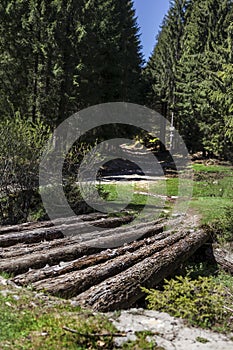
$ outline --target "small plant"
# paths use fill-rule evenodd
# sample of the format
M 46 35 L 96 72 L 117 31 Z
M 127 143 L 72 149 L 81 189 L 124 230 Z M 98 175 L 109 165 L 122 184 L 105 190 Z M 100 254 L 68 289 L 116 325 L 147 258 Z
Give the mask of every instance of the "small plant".
M 148 308 L 160 311 L 167 312 L 173 316 L 187 319 L 192 324 L 208 328 L 218 323 L 223 323 L 226 317 L 226 312 L 224 309 L 224 296 L 225 290 L 222 285 L 217 285 L 215 281 L 212 277 L 204 277 L 200 276 L 193 281 L 189 275 L 184 277 L 180 276 L 170 280 L 165 280 L 164 289 L 163 291 L 152 289 L 141 288 L 147 295 L 146 299 L 148 302 Z
M 197 341 L 204 344 L 205 343 L 209 342 L 209 340 L 205 338 L 201 337 L 197 337 L 196 340 Z
M 134 341 L 128 341 L 127 343 L 123 344 L 123 349 L 126 350 L 135 350 L 139 349 L 156 350 L 165 350 L 164 348 L 157 345 L 156 342 L 152 341 L 149 340 L 149 337 L 153 335 L 150 331 L 142 331 L 140 332 L 136 332 L 135 334 L 137 337 L 138 338 Z

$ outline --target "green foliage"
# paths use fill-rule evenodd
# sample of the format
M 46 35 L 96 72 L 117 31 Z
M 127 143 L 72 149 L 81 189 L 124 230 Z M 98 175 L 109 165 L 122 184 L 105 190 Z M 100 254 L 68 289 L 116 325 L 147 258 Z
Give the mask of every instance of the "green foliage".
M 123 344 L 123 345 L 122 349 L 127 350 L 145 349 L 150 350 L 166 350 L 162 347 L 158 346 L 157 345 L 154 341 L 150 341 L 149 339 L 153 334 L 149 331 L 144 331 L 140 332 L 136 332 L 135 335 L 137 336 L 137 340 L 133 341 L 129 341 Z
M 0 169 L 1 173 L 0 186 L 1 190 L 0 207 L 0 219 L 1 223 L 15 223 L 22 220 L 26 220 L 30 211 L 40 200 L 38 197 L 39 177 L 38 173 L 41 153 L 44 145 L 50 134 L 50 128 L 38 118 L 35 122 L 31 122 L 17 114 L 14 119 L 3 120 L 0 124 Z
M 223 308 L 224 304 L 224 297 L 225 291 L 222 285 L 217 285 L 212 277 L 199 277 L 195 280 L 193 280 L 188 276 L 183 277 L 178 275 L 176 278 L 169 280 L 165 280 L 163 291 L 153 289 L 149 290 L 145 288 L 141 288 L 147 295 L 146 300 L 149 302 L 148 307 L 155 310 L 167 312 L 176 317 L 181 317 L 187 319 L 191 323 L 203 327 L 211 327 L 218 323 L 223 323 L 226 317 L 226 313 Z
M 233 45 L 232 16 L 232 2 L 227 0 L 196 0 L 192 1 L 178 0 L 172 0 L 167 16 L 165 18 L 152 55 L 148 62 L 144 74 L 147 85 L 146 97 L 146 103 L 160 111 L 166 117 L 171 118 L 173 112 L 175 126 L 183 137 L 187 147 L 190 152 L 202 151 L 204 155 L 222 157 L 230 160 L 232 156 L 232 93 L 233 89 L 232 82 L 232 49 Z
M 142 59 L 140 49 L 138 30 L 132 1 L 95 0 L 91 1 L 67 1 L 9 0 L 1 2 L 0 7 L 0 82 L 0 114 L 7 117 L 12 116 L 17 111 L 29 118 L 43 117 L 52 126 L 57 125 L 75 112 L 85 107 L 103 102 L 124 101 L 134 101 L 140 98 L 139 88 Z

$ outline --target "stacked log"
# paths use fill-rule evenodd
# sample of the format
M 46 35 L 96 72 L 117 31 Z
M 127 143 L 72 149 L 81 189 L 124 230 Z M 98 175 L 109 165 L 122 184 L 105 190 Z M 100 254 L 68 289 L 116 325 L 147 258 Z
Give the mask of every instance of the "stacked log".
M 59 220 L 52 226 L 50 222 L 31 224 L 11 228 L 0 228 L 0 241 L 2 245 L 0 249 L 0 270 L 14 275 L 11 280 L 18 285 L 25 286 L 29 285 L 36 290 L 45 292 L 58 296 L 71 299 L 73 304 L 91 308 L 102 312 L 130 307 L 143 296 L 142 286 L 149 288 L 156 286 L 165 278 L 172 274 L 203 245 L 210 239 L 208 233 L 201 229 L 189 228 L 192 220 L 188 219 L 181 224 L 178 219 L 167 221 L 163 219 L 146 223 L 124 225 L 120 227 L 114 227 L 122 223 L 128 223 L 133 218 L 129 216 L 121 218 L 106 218 L 94 216 L 90 220 L 99 226 L 95 229 L 85 228 L 85 222 L 71 218 L 64 222 Z M 221 265 L 228 271 L 233 272 L 232 256 L 217 247 L 211 251 L 214 261 Z M 79 234 L 63 237 L 57 236 L 52 238 L 53 232 L 61 232 L 62 225 L 66 225 Z M 51 240 L 45 240 L 45 232 L 50 233 Z M 105 227 L 112 227 L 102 231 L 97 230 L 100 226 Z M 24 238 L 17 241 L 16 237 Z M 8 236 L 8 243 L 4 243 Z
M 73 303 L 94 309 L 102 312 L 126 308 L 131 306 L 144 295 L 140 287 L 143 286 L 149 288 L 154 287 L 164 279 L 171 274 L 186 260 L 195 253 L 196 250 L 206 242 L 209 238 L 208 234 L 201 230 L 189 234 L 182 238 L 177 242 L 150 256 L 137 263 L 131 267 L 112 277 L 107 278 L 102 282 L 93 286 L 73 299 Z
M 59 241 L 57 246 L 50 245 L 46 242 L 42 242 L 36 246 L 31 247 L 27 245 L 21 245 L 15 252 L 15 257 L 13 254 L 13 250 L 11 248 L 11 257 L 5 255 L 5 250 L 0 251 L 0 255 L 2 259 L 0 262 L 0 271 L 4 271 L 15 275 L 27 272 L 31 268 L 42 268 L 48 264 L 51 266 L 57 264 L 62 261 L 71 261 L 86 255 L 97 253 L 105 248 L 121 246 L 123 244 L 127 241 L 133 241 L 137 237 L 148 237 L 163 231 L 163 226 L 165 225 L 158 223 L 162 220 L 159 220 L 153 223 L 143 224 L 125 228 L 123 227 L 102 231 L 104 232 L 95 231 L 80 238 L 78 235 L 73 237 L 67 237 Z
M 38 228 L 36 224 L 31 230 L 24 230 L 25 226 L 19 227 L 19 232 L 14 231 L 9 233 L 1 234 L 0 237 L 0 247 L 8 247 L 20 243 L 24 243 L 28 244 L 33 243 L 37 243 L 45 240 L 48 241 L 61 238 L 65 238 L 63 232 L 65 231 L 67 235 L 77 235 L 84 234 L 91 231 L 90 230 L 92 226 L 98 227 L 107 228 L 113 228 L 130 222 L 133 220 L 133 216 L 128 215 L 128 216 L 108 218 L 105 219 L 101 218 L 91 222 L 92 225 L 91 227 L 84 222 L 79 220 L 73 223 L 73 221 L 69 220 L 68 221 L 56 226 L 50 226 L 50 223 L 44 224 L 46 226 L 42 226 L 42 228 Z

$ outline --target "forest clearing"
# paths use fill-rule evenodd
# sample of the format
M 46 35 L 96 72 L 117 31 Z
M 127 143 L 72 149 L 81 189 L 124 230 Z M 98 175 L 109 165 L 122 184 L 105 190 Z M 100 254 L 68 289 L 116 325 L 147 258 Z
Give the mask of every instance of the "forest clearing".
M 145 349 L 164 350 L 229 349 L 233 347 L 233 120 L 233 0 L 172 0 L 156 35 L 150 57 L 145 61 L 137 12 L 142 2 L 135 0 L 29 0 L 1 0 L 0 8 L 0 349 L 48 350 Z

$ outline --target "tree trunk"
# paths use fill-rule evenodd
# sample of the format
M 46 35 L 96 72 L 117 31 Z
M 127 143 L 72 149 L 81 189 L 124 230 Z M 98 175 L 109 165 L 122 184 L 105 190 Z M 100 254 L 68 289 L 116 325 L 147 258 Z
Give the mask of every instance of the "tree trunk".
M 105 312 L 106 311 L 121 309 L 130 307 L 144 295 L 140 287 L 144 286 L 148 288 L 154 287 L 162 280 L 172 273 L 200 247 L 207 241 L 209 237 L 207 233 L 201 230 L 191 233 L 170 246 L 146 258 L 118 274 L 105 280 L 97 285 L 90 288 L 86 291 L 82 293 L 77 297 L 72 300 L 79 305 L 92 308 L 92 309 Z
M 75 216 L 63 218 L 56 219 L 52 221 L 29 222 L 28 222 L 16 225 L 11 225 L 1 226 L 0 229 L 0 235 L 8 233 L 19 232 L 27 230 L 31 230 L 39 228 L 51 227 L 55 225 L 55 226 L 63 224 L 67 224 L 66 225 L 70 224 L 84 221 L 84 222 L 97 220 L 102 219 L 106 219 L 108 216 L 108 214 L 98 213 L 91 213 L 93 214 Z
M 27 244 L 40 242 L 45 240 L 46 241 L 50 241 L 56 239 L 63 238 L 64 236 L 63 231 L 66 230 L 67 235 L 79 235 L 89 232 L 91 228 L 93 230 L 94 228 L 89 226 L 86 222 L 79 221 L 73 224 L 70 222 L 63 224 L 59 226 L 48 227 L 36 228 L 32 230 L 26 230 L 19 232 L 8 233 L 0 235 L 0 247 L 7 247 L 12 246 L 16 244 L 21 243 Z M 133 216 L 128 216 L 124 217 L 119 217 L 102 219 L 94 221 L 90 224 L 96 227 L 109 228 L 114 228 L 124 224 L 128 223 L 133 220 Z
M 81 293 L 94 285 L 96 285 L 110 277 L 115 276 L 123 271 L 125 271 L 129 268 L 154 254 L 154 253 L 166 248 L 179 241 L 187 235 L 188 235 L 188 231 L 184 231 L 170 236 L 164 239 L 159 241 L 154 238 L 144 240 L 143 246 L 135 250 L 135 243 L 131 243 L 125 251 L 120 247 L 120 256 L 114 257 L 112 251 L 105 253 L 106 257 L 105 262 L 98 264 L 98 261 L 95 261 L 95 256 L 92 260 L 92 266 L 89 267 L 81 271 L 73 271 L 57 277 L 52 277 L 43 281 L 39 281 L 31 284 L 36 290 L 43 290 L 55 295 L 70 298 Z M 78 264 L 76 264 L 76 268 L 79 268 Z M 72 270 L 76 269 L 72 265 Z M 140 242 L 136 242 L 136 246 Z
M 212 245 L 210 249 L 209 247 L 206 251 L 207 258 L 221 266 L 221 268 L 230 273 L 233 275 L 233 253 L 231 253 L 228 251 L 224 249 L 217 248 L 213 248 Z
M 108 249 L 96 254 L 85 256 L 76 260 L 59 265 L 51 266 L 47 266 L 42 269 L 38 270 L 31 270 L 24 274 L 17 276 L 13 279 L 14 282 L 21 285 L 27 285 L 36 282 L 46 280 L 45 282 L 46 286 L 51 278 L 54 282 L 58 276 L 62 276 L 60 280 L 65 280 L 71 276 L 73 272 L 81 270 L 86 273 L 84 269 L 86 269 L 91 266 L 98 265 L 93 267 L 99 274 L 99 269 L 103 269 L 103 265 L 102 263 L 111 261 L 110 263 L 115 266 L 120 263 L 116 258 L 121 256 L 125 254 L 123 258 L 125 264 L 121 266 L 126 266 L 125 261 L 127 254 L 132 253 L 133 259 L 136 253 L 137 255 L 139 249 L 145 246 L 147 247 L 145 254 L 148 254 L 148 252 L 152 247 L 153 243 L 155 245 L 155 249 L 163 249 L 160 247 L 165 245 L 163 244 L 170 244 L 171 241 L 179 240 L 179 237 L 175 236 L 169 237 L 169 239 L 165 239 L 172 233 L 169 231 L 167 231 L 150 238 L 146 238 L 142 240 L 133 242 L 122 247 L 115 249 Z M 78 286 L 74 286 L 73 294 L 75 292 L 75 288 Z M 66 295 L 65 291 L 62 295 Z M 58 278 L 58 282 L 54 283 L 60 283 Z M 96 272 L 94 272 L 96 278 Z
M 55 265 L 62 261 L 70 261 L 81 257 L 84 255 L 88 255 L 96 253 L 106 248 L 119 247 L 125 243 L 134 241 L 136 239 L 140 238 L 140 239 L 152 236 L 163 231 L 163 224 L 158 224 L 159 219 L 157 222 L 146 224 L 142 224 L 131 226 L 102 231 L 95 231 L 84 235 L 80 240 L 79 236 L 71 238 L 66 238 L 59 240 L 59 246 L 50 248 L 50 244 L 57 244 L 57 242 L 43 242 L 31 248 L 22 244 L 21 249 L 21 255 L 19 256 L 9 258 L 4 255 L 4 248 L 0 253 L 1 257 L 6 257 L 0 261 L 0 271 L 3 271 L 16 274 L 24 273 L 30 268 L 43 268 L 46 264 Z M 34 252 L 35 248 L 38 251 Z M 9 254 L 9 249 L 6 253 Z

